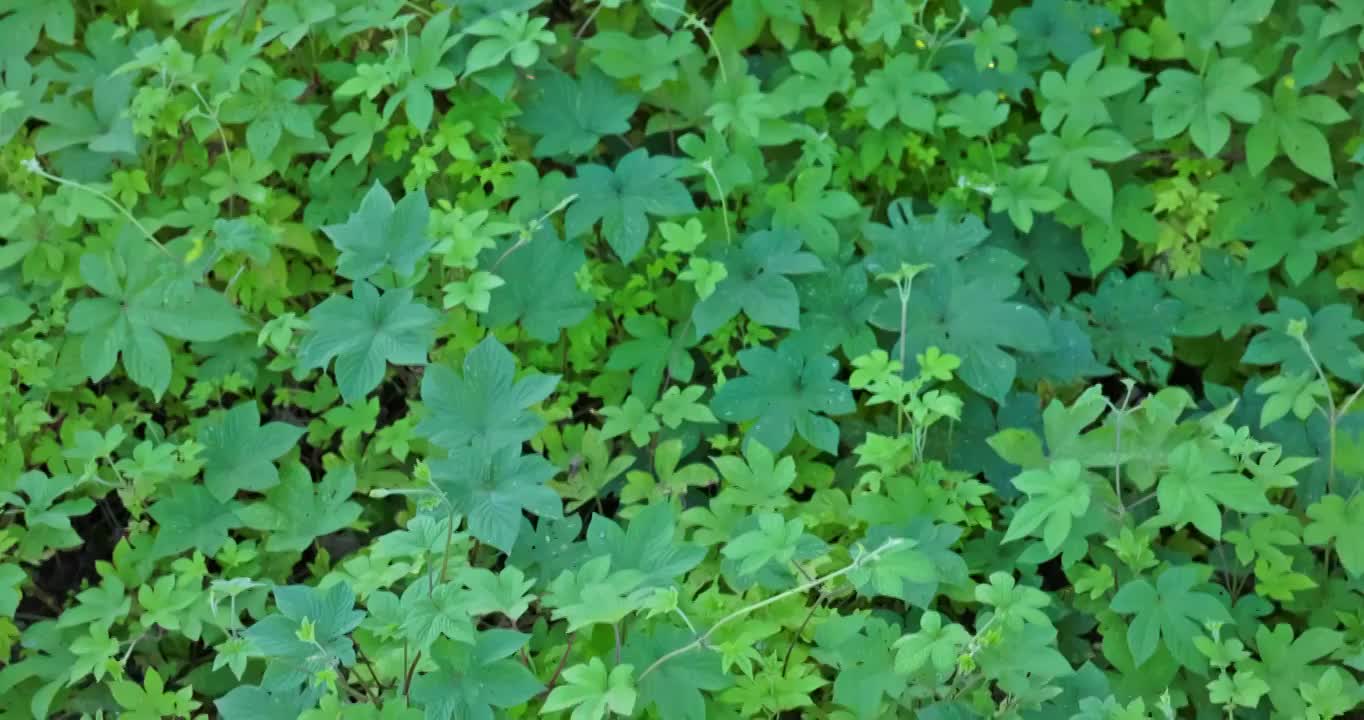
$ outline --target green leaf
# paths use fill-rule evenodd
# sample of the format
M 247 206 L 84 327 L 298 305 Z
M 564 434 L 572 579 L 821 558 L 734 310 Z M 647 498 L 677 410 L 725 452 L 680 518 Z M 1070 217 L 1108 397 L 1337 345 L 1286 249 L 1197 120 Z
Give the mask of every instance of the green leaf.
M 818 626 L 814 636 L 818 647 L 813 654 L 820 661 L 839 670 L 833 686 L 833 701 L 852 710 L 855 716 L 864 720 L 885 717 L 883 707 L 888 700 L 893 702 L 903 690 L 905 681 L 894 667 L 892 644 L 900 635 L 900 628 L 881 619 L 855 616 L 836 616 Z
M 1128 645 L 1137 665 L 1141 665 L 1151 658 L 1162 643 L 1176 659 L 1187 667 L 1198 670 L 1206 666 L 1206 662 L 1194 646 L 1193 639 L 1204 634 L 1204 622 L 1232 622 L 1226 607 L 1215 596 L 1195 589 L 1204 584 L 1198 568 L 1188 565 L 1170 567 L 1161 573 L 1154 586 L 1143 577 L 1124 584 L 1109 605 L 1113 610 L 1126 615 L 1135 615 L 1128 629 Z
M 1201 337 L 1218 333 L 1222 340 L 1230 340 L 1244 327 L 1254 324 L 1259 316 L 1257 305 L 1269 292 L 1269 281 L 1263 273 L 1251 272 L 1228 253 L 1212 249 L 1205 249 L 1202 254 L 1202 274 L 1193 274 L 1167 282 L 1169 293 L 1183 304 L 1184 312 L 1175 330 L 1176 335 L 1188 337 Z
M 1364 575 L 1364 539 L 1357 530 L 1364 525 L 1364 495 L 1356 495 L 1348 500 L 1338 495 L 1325 495 L 1307 508 L 1306 512 L 1311 521 L 1303 531 L 1303 541 L 1309 545 L 1326 546 L 1335 551 L 1346 571 L 1355 576 Z
M 342 530 L 356 521 L 362 512 L 361 506 L 350 499 L 356 488 L 356 474 L 353 466 L 345 465 L 327 471 L 320 483 L 314 483 L 308 470 L 301 464 L 293 463 L 286 467 L 279 484 L 267 491 L 264 501 L 254 504 L 242 513 L 247 525 L 270 533 L 265 543 L 265 550 L 273 552 L 295 552 L 304 550 L 314 539 Z
M 1082 323 L 1093 341 L 1096 358 L 1103 364 L 1115 363 L 1126 373 L 1140 377 L 1146 375 L 1137 365 L 1145 365 L 1154 377 L 1165 377 L 1174 351 L 1172 336 L 1183 314 L 1183 305 L 1179 300 L 1167 297 L 1155 274 L 1142 272 L 1128 276 L 1112 270 L 1103 277 L 1096 292 L 1076 295 L 1071 313 L 1073 318 Z M 1142 308 L 1141 312 L 1134 312 L 1132 308 Z
M 621 80 L 638 79 L 640 90 L 653 91 L 666 82 L 677 79 L 679 70 L 679 61 L 699 51 L 688 33 L 657 33 L 644 38 L 636 38 L 618 31 L 598 31 L 583 44 L 594 52 L 591 57 L 593 64 L 610 77 Z
M 437 641 L 431 653 L 440 671 L 419 674 L 412 682 L 411 692 L 414 700 L 424 706 L 427 719 L 454 720 L 461 718 L 494 718 L 493 708 L 505 710 L 524 703 L 542 690 L 544 686 L 520 663 L 512 657 L 531 637 L 511 630 L 492 628 L 477 634 L 471 645 Z
M 698 336 L 705 337 L 742 311 L 752 321 L 765 326 L 787 328 L 799 328 L 800 299 L 795 286 L 788 276 L 812 273 L 822 269 L 822 263 L 813 255 L 800 251 L 801 237 L 788 230 L 770 230 L 751 233 L 745 238 L 741 247 L 729 247 L 716 258 L 727 270 L 727 275 L 717 286 L 715 292 L 695 306 L 692 317 Z
M 1274 4 L 1274 0 L 1211 0 L 1201 3 L 1184 3 L 1177 0 L 1165 0 L 1165 13 L 1171 25 L 1184 36 L 1186 41 L 1205 51 L 1211 51 L 1215 46 L 1224 49 L 1244 46 L 1251 41 L 1253 28 L 1266 20 Z
M 705 647 L 670 659 L 638 682 L 638 708 L 643 709 L 652 706 L 663 720 L 703 720 L 707 717 L 704 693 L 714 693 L 730 686 L 733 680 L 722 671 L 718 654 L 713 650 Z M 691 642 L 694 636 L 685 629 L 670 625 L 651 623 L 629 634 L 622 652 L 622 661 L 637 667 L 648 667 L 664 655 Z
M 872 71 L 867 75 L 865 85 L 857 89 L 852 96 L 853 107 L 866 109 L 868 123 L 872 128 L 881 129 L 894 119 L 913 130 L 930 133 L 934 128 L 937 117 L 937 109 L 932 97 L 948 93 L 950 88 L 940 75 L 920 66 L 920 56 L 913 54 L 896 54 L 886 60 L 884 67 Z
M 670 335 L 667 319 L 650 314 L 627 316 L 622 323 L 625 329 L 634 339 L 616 342 L 606 364 L 606 370 L 631 370 L 631 395 L 640 398 L 642 402 L 652 402 L 657 396 L 666 370 L 672 380 L 682 382 L 690 381 L 695 368 L 695 361 L 688 349 L 695 344 L 696 338 L 689 325 L 674 329 Z
M 1268 625 L 1260 625 L 1255 631 L 1255 644 L 1260 659 L 1245 661 L 1244 667 L 1261 677 L 1273 679 L 1268 692 L 1269 699 L 1278 712 L 1290 717 L 1304 717 L 1305 704 L 1297 688 L 1302 684 L 1314 682 L 1328 666 L 1314 665 L 1315 661 L 1324 659 L 1342 648 L 1345 639 L 1340 632 L 1324 627 L 1309 627 L 1295 638 L 1295 630 L 1289 624 L 1277 623 L 1271 630 Z
M 568 208 L 565 220 L 565 232 L 568 237 L 575 238 L 587 232 L 600 220 L 603 234 L 614 253 L 625 263 L 631 262 L 641 250 L 649 233 L 650 217 L 674 217 L 697 211 L 692 199 L 685 185 L 675 178 L 681 162 L 670 156 L 652 156 L 643 148 L 639 148 L 622 157 L 614 170 L 597 164 L 578 165 L 576 177 L 568 183 L 566 191 L 577 195 L 577 199 Z
M 520 126 L 539 137 L 533 150 L 535 157 L 581 156 L 589 153 L 603 136 L 627 133 L 630 129 L 630 119 L 639 105 L 639 96 L 618 92 L 612 79 L 594 69 L 589 69 L 576 78 L 555 68 L 537 73 L 534 83 L 530 86 L 523 112 L 517 121 Z
M 376 181 L 364 197 L 358 210 L 352 213 L 344 224 L 323 226 L 322 230 L 340 251 L 336 267 L 339 274 L 352 280 L 363 281 L 385 269 L 391 269 L 402 277 L 414 274 L 418 262 L 428 254 L 433 244 L 428 234 L 430 211 L 424 190 L 408 194 L 395 204 L 389 192 Z
M 388 363 L 400 365 L 424 365 L 427 361 L 427 350 L 433 343 L 439 316 L 435 311 L 414 299 L 412 289 L 397 289 L 382 293 L 367 282 L 361 281 L 353 284 L 351 297 L 333 295 L 309 311 L 308 318 L 310 332 L 303 339 L 298 350 L 299 367 L 304 370 L 324 368 L 335 358 L 334 375 L 343 399 L 349 404 L 363 398 L 381 383 Z
M 433 586 L 429 580 L 411 582 L 400 599 L 401 624 L 400 628 L 403 639 L 411 643 L 414 651 L 428 651 L 439 638 L 448 638 L 459 643 L 473 643 L 475 634 L 474 617 L 466 602 L 468 593 L 457 583 L 444 583 Z
M 579 286 L 576 275 L 587 259 L 576 241 L 561 241 L 552 227 L 547 225 L 537 231 L 530 243 L 509 248 L 497 270 L 505 282 L 491 292 L 491 304 L 484 318 L 489 327 L 500 327 L 519 322 L 530 337 L 546 342 L 554 342 L 560 335 L 561 330 L 574 326 L 588 316 L 594 305 L 593 297 Z
M 1275 83 L 1272 101 L 1265 103 L 1260 118 L 1248 132 L 1246 140 L 1247 160 L 1252 171 L 1258 176 L 1280 152 L 1286 155 L 1295 166 L 1312 176 L 1334 186 L 1335 180 L 1330 144 L 1318 125 L 1332 125 L 1348 120 L 1350 116 L 1335 100 L 1325 95 L 1301 95 L 1284 82 Z
M 722 554 L 725 558 L 738 563 L 738 572 L 742 575 L 751 575 L 771 563 L 786 565 L 791 562 L 797 550 L 798 543 L 804 532 L 804 523 L 800 518 L 785 520 L 779 513 L 763 513 L 756 516 L 758 528 L 736 536 L 723 546 Z
M 213 496 L 223 503 L 229 501 L 241 490 L 262 491 L 278 484 L 280 475 L 273 462 L 294 448 L 305 429 L 280 422 L 270 422 L 262 425 L 255 402 L 243 402 L 226 411 L 215 415 L 200 428 L 199 440 L 204 446 L 204 483 Z
M 1249 89 L 1262 78 L 1254 68 L 1239 58 L 1217 58 L 1212 59 L 1203 77 L 1182 69 L 1167 69 L 1158 74 L 1159 85 L 1148 96 L 1147 101 L 1153 108 L 1153 127 L 1156 140 L 1168 140 L 1188 129 L 1195 145 L 1206 157 L 1213 157 L 1223 149 L 1230 137 L 1231 119 L 1244 124 L 1255 123 L 1262 116 L 1258 96 Z
M 542 709 L 548 712 L 571 709 L 570 720 L 601 720 L 611 714 L 630 715 L 633 711 L 637 695 L 634 684 L 633 667 L 627 664 L 616 665 L 609 672 L 600 658 L 594 657 L 586 664 L 578 664 L 565 669 L 562 674 L 563 683 L 555 688 L 546 699 Z
M 1329 374 L 1356 383 L 1364 381 L 1364 369 L 1354 362 L 1361 352 L 1354 338 L 1364 334 L 1364 322 L 1356 318 L 1350 307 L 1342 304 L 1327 305 L 1312 313 L 1305 304 L 1289 297 L 1281 297 L 1276 311 L 1262 315 L 1256 324 L 1266 329 L 1252 337 L 1240 361 L 1255 365 L 1279 365 L 1283 372 L 1291 374 L 1316 373 L 1316 369 L 1298 339 L 1287 333 L 1293 322 L 1306 323 L 1304 339 L 1316 359 Z
M 102 297 L 81 299 L 72 306 L 66 330 L 81 337 L 80 354 L 82 370 L 93 380 L 101 380 L 111 371 L 120 353 L 127 376 L 140 386 L 150 389 L 158 400 L 167 390 L 172 376 L 171 353 L 163 336 L 206 343 L 248 330 L 239 313 L 221 294 L 201 285 L 184 286 L 183 268 L 159 252 L 144 239 L 126 227 L 116 242 L 114 255 L 88 253 L 80 257 L 80 277 Z
M 522 455 L 519 446 L 504 446 L 494 451 L 481 445 L 473 445 L 452 450 L 448 459 L 432 461 L 430 465 L 433 481 L 455 512 L 466 517 L 471 535 L 506 553 L 511 552 L 520 530 L 523 509 L 542 517 L 556 518 L 562 516 L 562 499 L 544 483 L 555 474 L 556 468 L 540 455 Z
M 13 618 L 22 599 L 22 587 L 29 575 L 17 564 L 6 563 L 0 565 L 0 617 Z
M 345 667 L 352 666 L 357 658 L 349 634 L 365 619 L 366 611 L 354 609 L 355 593 L 344 580 L 323 589 L 302 585 L 276 586 L 273 590 L 278 612 L 264 617 L 245 631 L 245 636 L 257 651 L 267 656 L 297 662 L 300 669 L 325 667 L 333 660 Z M 299 637 L 311 635 L 313 642 L 305 642 Z
M 1063 121 L 1088 128 L 1107 123 L 1111 118 L 1104 103 L 1105 99 L 1122 94 L 1135 87 L 1144 80 L 1146 74 L 1130 68 L 1109 66 L 1100 71 L 1099 67 L 1104 57 L 1103 49 L 1097 49 L 1081 56 L 1068 67 L 1064 78 L 1057 71 L 1048 71 L 1042 74 L 1039 85 L 1042 96 L 1048 100 L 1041 113 L 1041 124 L 1047 131 L 1054 131 Z
M 160 499 L 148 509 L 148 513 L 156 522 L 158 530 L 151 553 L 157 557 L 175 555 L 192 548 L 204 553 L 208 557 L 214 557 L 229 538 L 229 531 L 246 525 L 238 514 L 245 508 L 242 504 L 229 499 L 225 501 L 218 498 L 207 488 L 197 485 L 182 485 L 174 488 L 170 495 Z
M 599 411 L 606 420 L 600 429 L 604 438 L 613 438 L 628 433 L 635 444 L 642 447 L 648 445 L 650 437 L 661 429 L 661 425 L 647 406 L 637 398 L 631 395 L 621 406 L 608 406 Z
M 799 173 L 790 187 L 784 184 L 771 186 L 765 200 L 774 209 L 773 230 L 790 229 L 796 231 L 813 252 L 821 256 L 830 257 L 839 254 L 840 240 L 833 221 L 849 218 L 859 213 L 861 208 L 855 198 L 850 193 L 827 188 L 833 175 L 830 168 L 821 165 L 805 169 Z
M 461 374 L 443 365 L 429 365 L 422 380 L 421 397 L 430 414 L 416 425 L 416 431 L 438 445 L 452 450 L 467 445 L 477 445 L 491 450 L 520 444 L 536 435 L 545 422 L 529 409 L 551 395 L 560 376 L 537 374 L 515 381 L 515 357 L 494 338 L 489 335 L 465 357 Z
M 827 415 L 838 415 L 852 412 L 856 409 L 849 387 L 835 379 L 840 364 L 831 357 L 802 355 L 788 343 L 783 343 L 775 350 L 761 346 L 740 351 L 737 358 L 746 375 L 728 381 L 718 388 L 710 406 L 718 418 L 731 423 L 755 421 L 746 434 L 746 441 L 758 441 L 776 454 L 787 447 L 794 431 L 814 447 L 830 453 L 837 453 L 839 428 Z
M 921 617 L 919 630 L 898 639 L 894 644 L 896 652 L 895 667 L 897 671 L 908 674 L 915 673 L 926 666 L 931 667 L 939 679 L 946 679 L 955 668 L 958 657 L 972 639 L 972 635 L 957 623 L 944 624 L 942 615 L 934 611 L 927 611 Z
M 1244 513 L 1270 513 L 1275 509 L 1265 498 L 1263 489 L 1240 473 L 1234 460 L 1221 450 L 1201 449 L 1196 442 L 1186 441 L 1170 452 L 1167 471 L 1159 477 L 1157 489 L 1161 520 L 1178 528 L 1189 522 L 1214 540 L 1220 539 L 1224 508 Z
M 1247 261 L 1247 269 L 1254 271 L 1270 270 L 1282 261 L 1284 273 L 1294 285 L 1301 285 L 1316 270 L 1320 256 L 1352 240 L 1346 233 L 1325 229 L 1325 218 L 1320 215 L 1314 202 L 1299 202 L 1282 195 L 1274 195 L 1264 210 L 1252 221 L 1245 224 L 1241 236 L 1253 242 Z
M 1048 552 L 1057 552 L 1071 532 L 1074 519 L 1083 516 L 1090 508 L 1093 482 L 1100 478 L 1085 470 L 1079 462 L 1071 459 L 1062 459 L 1054 462 L 1046 469 L 1027 470 L 1013 479 L 1014 486 L 1029 498 L 1014 515 L 1005 534 L 1005 542 L 1025 537 L 1042 528 L 1041 536 Z
M 634 571 L 642 574 L 641 587 L 655 587 L 669 585 L 702 562 L 706 554 L 704 549 L 684 540 L 677 527 L 677 512 L 669 503 L 656 503 L 645 507 L 632 517 L 627 528 L 623 531 L 616 521 L 594 513 L 586 535 L 589 550 L 594 556 L 610 558 L 610 567 L 617 571 Z
M 1005 123 L 1009 115 L 1010 109 L 1008 105 L 1000 103 L 996 94 L 990 91 L 983 91 L 973 94 L 962 94 L 955 96 L 948 102 L 939 124 L 944 127 L 953 127 L 967 137 L 976 138 L 988 137 L 993 129 Z
M 630 569 L 612 570 L 610 556 L 597 556 L 573 569 L 563 571 L 549 584 L 542 602 L 554 609 L 552 618 L 568 620 L 567 632 L 575 632 L 584 627 L 616 624 L 632 612 L 641 608 L 649 590 L 641 587 L 645 577 L 641 571 Z

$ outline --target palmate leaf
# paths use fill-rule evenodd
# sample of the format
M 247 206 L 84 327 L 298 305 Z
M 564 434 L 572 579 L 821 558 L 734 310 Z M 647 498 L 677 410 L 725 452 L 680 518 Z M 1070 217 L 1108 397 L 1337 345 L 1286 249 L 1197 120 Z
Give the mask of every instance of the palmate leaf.
M 1364 379 L 1364 369 L 1354 363 L 1361 351 L 1355 338 L 1364 335 L 1364 321 L 1360 321 L 1349 306 L 1341 304 L 1326 305 L 1313 313 L 1302 303 L 1287 296 L 1279 300 L 1277 309 L 1260 317 L 1256 324 L 1265 329 L 1252 338 L 1240 361 L 1254 365 L 1279 365 L 1282 371 L 1289 374 L 1315 373 L 1316 369 L 1296 338 L 1288 334 L 1289 325 L 1296 321 L 1306 323 L 1304 338 L 1319 363 L 1331 375 L 1356 383 Z
M 493 720 L 496 716 L 494 709 L 510 708 L 525 702 L 543 689 L 543 685 L 519 662 L 511 657 L 530 640 L 530 636 L 512 630 L 494 628 L 478 633 L 471 644 L 439 641 L 432 647 L 432 656 L 439 670 L 420 674 L 412 682 L 411 692 L 413 699 L 425 709 L 425 717 L 434 720 Z
M 893 263 L 907 257 L 932 257 L 940 261 L 915 280 L 907 311 L 904 340 L 908 374 L 918 372 L 913 358 L 934 346 L 963 360 L 958 376 L 971 388 L 998 402 L 1009 392 L 1017 374 L 1017 362 L 1004 348 L 1033 353 L 1045 352 L 1054 346 L 1047 320 L 1035 308 L 1012 299 L 1022 283 L 1017 275 L 1024 262 L 1005 250 L 989 247 L 967 253 L 963 246 L 979 244 L 975 230 L 969 235 L 954 235 L 958 244 L 954 249 L 938 248 L 922 251 L 904 243 L 890 257 Z M 894 289 L 888 289 L 872 319 L 876 326 L 898 333 L 901 319 L 899 298 Z M 872 259 L 879 264 L 889 262 L 879 252 Z M 966 254 L 959 262 L 952 256 Z M 980 225 L 978 221 L 962 225 Z
M 822 269 L 822 262 L 812 254 L 800 251 L 802 237 L 791 230 L 766 230 L 752 233 L 745 238 L 741 247 L 730 247 L 714 259 L 725 267 L 727 274 L 717 285 L 714 292 L 695 306 L 692 317 L 698 335 L 705 337 L 742 311 L 752 321 L 768 327 L 799 328 L 800 299 L 796 288 L 788 276 L 813 273 Z
M 158 529 L 152 550 L 154 556 L 163 557 L 194 548 L 209 557 L 213 557 L 229 538 L 228 531 L 244 526 L 238 514 L 245 506 L 235 501 L 218 499 L 206 487 L 195 485 L 181 485 L 173 489 L 170 495 L 159 500 L 149 508 L 148 512 L 155 521 Z
M 586 534 L 588 549 L 595 556 L 609 556 L 613 571 L 634 570 L 643 574 L 642 585 L 646 587 L 667 585 L 697 566 L 707 554 L 704 549 L 682 539 L 677 529 L 676 509 L 670 503 L 657 503 L 648 506 L 632 517 L 627 528 L 623 530 L 616 522 L 603 516 L 594 514 Z
M 230 500 L 241 490 L 260 491 L 273 487 L 279 482 L 279 474 L 273 462 L 292 449 L 306 430 L 283 422 L 261 423 L 255 402 L 244 402 L 209 419 L 200 429 L 199 440 L 204 446 L 204 483 L 213 496 L 223 502 Z
M 600 221 L 603 235 L 614 253 L 625 263 L 631 262 L 640 252 L 649 233 L 650 217 L 672 217 L 697 211 L 692 198 L 685 185 L 676 178 L 681 164 L 678 159 L 668 156 L 652 156 L 642 147 L 620 158 L 614 170 L 598 164 L 578 165 L 576 177 L 567 184 L 566 191 L 578 196 L 568 208 L 565 219 L 565 232 L 568 237 L 575 238 L 587 232 Z
M 1257 122 L 1262 112 L 1258 97 L 1250 89 L 1262 78 L 1255 68 L 1239 58 L 1217 58 L 1210 61 L 1207 71 L 1201 76 L 1183 69 L 1167 69 L 1158 74 L 1159 85 L 1146 98 L 1153 110 L 1153 126 L 1156 140 L 1168 140 L 1188 129 L 1195 146 L 1208 157 L 1216 156 L 1226 144 L 1231 135 L 1231 120 L 1247 124 Z
M 626 331 L 634 338 L 616 343 L 606 364 L 607 370 L 631 370 L 631 394 L 646 403 L 652 403 L 657 397 L 666 370 L 672 380 L 682 382 L 690 381 L 695 368 L 695 360 L 689 349 L 697 340 L 692 323 L 669 331 L 667 319 L 650 314 L 627 316 L 622 323 Z
M 1168 297 L 1154 273 L 1142 272 L 1127 276 L 1119 272 L 1111 271 L 1103 277 L 1096 292 L 1077 295 L 1069 315 L 1084 326 L 1093 341 L 1096 356 L 1101 363 L 1115 364 L 1128 374 L 1140 377 L 1146 375 L 1137 365 L 1145 365 L 1153 377 L 1163 378 L 1169 370 L 1173 344 L 1172 336 L 1183 314 L 1183 304 L 1177 299 Z M 1141 312 L 1133 312 L 1132 308 L 1141 308 Z
M 324 368 L 335 358 L 334 375 L 342 397 L 348 404 L 362 399 L 381 383 L 388 363 L 403 365 L 424 365 L 427 360 L 427 350 L 432 345 L 439 317 L 435 311 L 414 299 L 413 289 L 395 289 L 383 294 L 367 282 L 361 281 L 353 284 L 351 297 L 332 295 L 311 310 L 308 316 L 310 331 L 298 348 L 299 369 L 306 370 Z
M 741 351 L 736 356 L 746 375 L 726 381 L 716 392 L 710 407 L 717 417 L 727 422 L 755 421 L 746 434 L 746 442 L 759 441 L 775 454 L 785 449 L 794 433 L 799 433 L 810 445 L 830 453 L 837 453 L 839 428 L 827 415 L 838 415 L 855 411 L 855 406 L 849 386 L 835 379 L 839 363 L 831 357 L 802 355 L 788 342 L 775 348 L 757 347 Z
M 1275 194 L 1262 211 L 1243 223 L 1240 237 L 1253 242 L 1246 260 L 1247 269 L 1254 272 L 1271 270 L 1282 262 L 1284 275 L 1295 285 L 1302 285 L 1317 267 L 1319 256 L 1354 240 L 1347 232 L 1326 229 L 1326 219 L 1319 213 L 1315 202 L 1300 202 L 1282 194 Z
M 884 717 L 883 705 L 903 691 L 905 680 L 896 670 L 892 645 L 900 635 L 898 625 L 892 626 L 882 619 L 859 616 L 836 616 L 819 625 L 815 633 L 817 648 L 812 655 L 822 663 L 837 668 L 839 672 L 833 687 L 833 701 L 852 710 L 857 718 L 864 720 Z
M 466 518 L 470 534 L 481 541 L 507 553 L 512 551 L 521 528 L 522 512 L 526 510 L 545 518 L 562 517 L 562 499 L 544 483 L 556 473 L 557 468 L 540 455 L 522 455 L 519 446 L 504 446 L 494 451 L 479 444 L 453 450 L 448 459 L 430 462 L 432 479 L 454 511 Z
M 274 552 L 302 551 L 316 538 L 344 529 L 359 517 L 362 509 L 352 498 L 357 482 L 354 466 L 347 465 L 329 470 L 319 483 L 314 483 L 311 474 L 302 464 L 294 463 L 285 468 L 279 484 L 267 491 L 264 501 L 253 505 L 241 513 L 249 527 L 269 531 L 264 549 Z
M 733 683 L 722 670 L 717 653 L 712 649 L 704 647 L 670 660 L 639 681 L 638 707 L 642 709 L 653 706 L 662 720 L 704 720 L 707 716 L 704 692 L 713 693 L 724 689 Z M 622 652 L 622 660 L 638 668 L 647 668 L 665 654 L 694 640 L 694 635 L 686 629 L 667 624 L 653 623 L 643 626 L 642 631 L 630 633 Z
M 395 204 L 387 190 L 376 181 L 363 199 L 358 209 L 352 213 L 344 224 L 323 226 L 322 230 L 340 250 L 336 271 L 344 277 L 357 281 L 364 280 L 386 268 L 404 276 L 413 275 L 417 262 L 428 253 L 433 244 L 427 233 L 430 211 L 424 190 L 408 194 Z
M 894 118 L 910 129 L 926 132 L 933 131 L 937 118 L 937 109 L 932 97 L 948 93 L 950 87 L 936 72 L 921 67 L 919 54 L 901 53 L 888 59 L 883 67 L 870 72 L 865 81 L 852 95 L 852 106 L 866 109 L 868 124 L 877 129 L 883 128 Z
M 1204 274 L 1187 276 L 1168 281 L 1166 285 L 1170 294 L 1184 304 L 1184 314 L 1174 331 L 1180 336 L 1201 337 L 1218 333 L 1223 340 L 1230 340 L 1243 328 L 1254 323 L 1259 317 L 1257 305 L 1269 291 L 1269 282 L 1264 273 L 1252 272 L 1228 253 L 1215 249 L 1205 249 L 1202 253 L 1202 268 Z
M 422 379 L 421 397 L 430 415 L 416 425 L 416 432 L 440 446 L 454 450 L 470 444 L 491 450 L 518 445 L 534 436 L 544 425 L 544 420 L 528 409 L 548 397 L 558 382 L 560 376 L 537 374 L 515 381 L 516 358 L 500 343 L 490 335 L 465 356 L 461 374 L 441 364 L 428 367 Z
M 1284 154 L 1299 169 L 1328 184 L 1335 185 L 1331 146 L 1319 125 L 1332 125 L 1348 120 L 1351 115 L 1333 99 L 1325 95 L 1301 95 L 1283 82 L 1275 83 L 1272 101 L 1265 104 L 1260 118 L 1247 134 L 1246 141 L 1247 161 L 1252 171 L 1258 176 L 1277 155 Z
M 557 69 L 538 72 L 530 87 L 523 113 L 517 121 L 519 125 L 539 137 L 532 151 L 536 157 L 579 156 L 587 154 L 603 136 L 625 133 L 630 129 L 629 119 L 639 105 L 639 96 L 618 91 L 614 82 L 600 71 L 590 68 L 577 79 Z M 601 33 L 594 39 L 600 41 Z
M 1151 658 L 1162 643 L 1178 661 L 1188 667 L 1198 669 L 1206 667 L 1206 661 L 1194 646 L 1193 640 L 1204 633 L 1203 624 L 1210 621 L 1231 622 L 1231 616 L 1222 602 L 1212 595 L 1199 589 L 1206 586 L 1198 569 L 1188 564 L 1169 568 L 1162 572 L 1154 585 L 1144 578 L 1133 580 L 1122 587 L 1111 602 L 1112 609 L 1125 615 L 1134 615 L 1128 630 L 1127 641 L 1135 663 L 1139 666 Z
M 1014 515 L 1005 534 L 1005 542 L 1028 536 L 1041 528 L 1041 536 L 1048 552 L 1057 552 L 1070 533 L 1074 520 L 1089 510 L 1093 484 L 1099 477 L 1085 470 L 1079 462 L 1071 459 L 1063 459 L 1052 463 L 1048 468 L 1025 471 L 1012 480 L 1016 488 L 1027 495 L 1027 500 Z
M 546 342 L 552 342 L 558 338 L 561 330 L 580 323 L 593 310 L 593 298 L 578 286 L 575 273 L 587 262 L 583 251 L 575 240 L 561 241 L 552 226 L 544 225 L 529 243 L 512 249 L 494 248 L 487 252 L 493 259 L 507 252 L 496 273 L 506 282 L 491 292 L 490 305 L 484 317 L 489 327 L 501 327 L 518 321 L 530 337 Z
M 66 330 L 80 337 L 80 368 L 94 381 L 108 376 L 120 356 L 129 379 L 150 390 L 158 400 L 168 389 L 172 375 L 172 358 L 165 337 L 198 342 L 216 341 L 248 329 L 240 314 L 222 294 L 203 286 L 184 283 L 184 270 L 129 227 L 125 226 L 115 243 L 113 254 L 86 253 L 80 259 L 80 274 L 85 283 L 99 293 L 100 297 L 80 299 L 72 306 Z

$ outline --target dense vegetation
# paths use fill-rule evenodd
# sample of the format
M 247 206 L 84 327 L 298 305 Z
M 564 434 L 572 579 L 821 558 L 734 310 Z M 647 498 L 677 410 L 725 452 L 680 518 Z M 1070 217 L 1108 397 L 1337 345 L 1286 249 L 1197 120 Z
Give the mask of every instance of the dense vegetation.
M 630 716 L 679 720 L 738 717 L 1097 720 L 1359 717 L 1364 699 L 1364 337 L 1363 2 L 1343 0 L 0 0 L 0 718 L 73 717 L 396 720 Z

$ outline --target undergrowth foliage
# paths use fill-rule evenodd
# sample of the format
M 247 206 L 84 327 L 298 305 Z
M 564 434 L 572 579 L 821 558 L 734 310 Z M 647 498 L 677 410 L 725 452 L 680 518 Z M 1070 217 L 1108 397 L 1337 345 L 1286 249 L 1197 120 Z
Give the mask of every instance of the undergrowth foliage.
M 1351 0 L 201 0 L 0 1 L 0 717 L 418 720 L 553 717 L 1131 720 L 1359 717 L 1364 699 L 1364 356 L 1358 294 L 1364 290 L 1364 4 Z

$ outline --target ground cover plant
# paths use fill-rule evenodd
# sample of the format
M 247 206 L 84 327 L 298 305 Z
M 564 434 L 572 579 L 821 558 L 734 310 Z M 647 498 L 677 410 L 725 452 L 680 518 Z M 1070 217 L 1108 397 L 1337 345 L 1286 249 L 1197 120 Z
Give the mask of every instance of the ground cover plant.
M 91 0 L 0 1 L 0 718 L 71 717 L 400 720 L 509 717 L 1050 719 L 1349 718 L 1364 712 L 1364 337 L 1363 6 L 1355 0 Z

